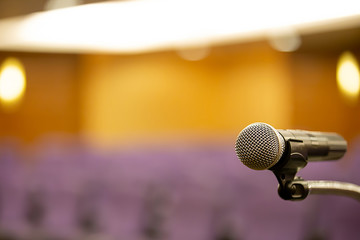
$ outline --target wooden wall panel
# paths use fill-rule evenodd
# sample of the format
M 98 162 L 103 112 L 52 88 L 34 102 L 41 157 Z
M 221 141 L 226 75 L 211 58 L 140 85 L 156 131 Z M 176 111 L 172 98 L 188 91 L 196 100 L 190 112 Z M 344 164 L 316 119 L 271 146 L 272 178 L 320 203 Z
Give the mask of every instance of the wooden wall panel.
M 173 138 L 186 135 L 195 136 L 213 136 L 223 135 L 230 136 L 232 141 L 242 128 L 255 121 L 262 121 L 281 126 L 287 127 L 291 125 L 292 105 L 291 83 L 288 76 L 286 55 L 276 52 L 263 42 L 242 45 L 214 48 L 208 57 L 200 61 L 193 62 L 182 59 L 176 52 L 167 52 L 128 56 L 106 55 L 86 55 L 81 57 L 82 87 L 82 118 L 81 123 L 84 133 L 99 139 L 113 141 L 163 136 Z
M 359 103 L 350 106 L 342 99 L 336 85 L 336 63 L 341 51 L 326 51 L 302 50 L 292 53 L 281 53 L 274 50 L 265 42 L 259 42 L 212 48 L 209 55 L 202 60 L 191 62 L 183 59 L 174 51 L 152 53 L 136 55 L 78 55 L 22 53 L 0 53 L 0 61 L 9 56 L 16 56 L 24 63 L 28 79 L 27 88 L 23 102 L 18 111 L 8 113 L 0 108 L 0 136 L 12 136 L 29 141 L 35 140 L 46 134 L 57 132 L 89 136 L 103 143 L 135 142 L 145 139 L 203 138 L 212 140 L 223 137 L 232 141 L 240 130 L 250 123 L 258 121 L 267 122 L 278 128 L 295 128 L 313 130 L 338 132 L 346 137 L 349 141 L 359 136 L 360 130 L 358 123 L 360 119 Z M 355 56 L 360 56 L 359 52 L 354 49 Z
M 294 127 L 312 130 L 325 131 L 334 131 L 341 134 L 350 141 L 360 135 L 360 106 L 358 101 L 354 104 L 349 104 L 341 95 L 337 86 L 336 79 L 336 68 L 338 59 L 342 51 L 336 51 L 332 52 L 300 52 L 292 54 L 291 65 L 292 80 L 294 85 Z M 360 56 L 359 51 L 354 52 L 358 59 Z
M 54 133 L 75 133 L 79 132 L 79 116 L 78 96 L 79 91 L 77 77 L 77 56 L 73 55 L 45 54 L 40 54 L 0 53 L 0 63 L 6 58 L 10 56 L 17 57 L 23 64 L 25 68 L 27 79 L 27 86 L 24 97 L 22 102 L 16 110 L 10 112 L 3 108 L 0 108 L 0 136 L 4 136 L 17 137 L 26 141 L 33 141 L 45 134 Z

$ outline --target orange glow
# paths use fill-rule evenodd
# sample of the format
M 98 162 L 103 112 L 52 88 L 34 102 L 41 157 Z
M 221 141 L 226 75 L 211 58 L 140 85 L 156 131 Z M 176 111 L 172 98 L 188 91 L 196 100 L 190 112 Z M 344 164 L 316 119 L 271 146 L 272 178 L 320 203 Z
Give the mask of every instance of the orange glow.
M 83 131 L 94 139 L 104 143 L 123 141 L 128 142 L 150 139 L 169 139 L 178 140 L 182 138 L 193 139 L 203 137 L 208 140 L 213 139 L 230 138 L 232 142 L 234 135 L 243 127 L 254 121 L 265 121 L 278 126 L 289 127 L 291 119 L 291 102 L 282 99 L 291 99 L 291 83 L 284 67 L 286 65 L 282 55 L 267 47 L 246 47 L 226 55 L 225 59 L 220 59 L 224 56 L 212 49 L 211 54 L 200 62 L 184 61 L 175 53 L 163 53 L 127 57 L 115 56 L 87 56 L 82 59 L 87 62 L 84 79 L 84 90 L 82 97 Z

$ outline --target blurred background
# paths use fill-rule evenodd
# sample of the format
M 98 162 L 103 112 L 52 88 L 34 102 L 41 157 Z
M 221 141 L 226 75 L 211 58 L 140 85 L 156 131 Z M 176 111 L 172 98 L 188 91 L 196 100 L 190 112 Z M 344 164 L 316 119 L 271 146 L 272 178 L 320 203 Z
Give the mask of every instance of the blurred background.
M 310 196 L 302 202 L 286 202 L 277 195 L 277 182 L 271 171 L 254 171 L 243 166 L 235 156 L 234 147 L 236 136 L 243 128 L 254 122 L 266 122 L 279 129 L 300 129 L 340 133 L 348 142 L 348 152 L 342 160 L 331 162 L 311 163 L 298 174 L 308 180 L 337 180 L 360 184 L 360 106 L 359 102 L 360 4 L 355 1 L 313 2 L 259 1 L 177 1 L 145 0 L 141 1 L 39 0 L 0 0 L 0 239 L 194 239 L 198 240 L 263 239 L 359 239 L 360 205 L 355 200 L 337 196 Z

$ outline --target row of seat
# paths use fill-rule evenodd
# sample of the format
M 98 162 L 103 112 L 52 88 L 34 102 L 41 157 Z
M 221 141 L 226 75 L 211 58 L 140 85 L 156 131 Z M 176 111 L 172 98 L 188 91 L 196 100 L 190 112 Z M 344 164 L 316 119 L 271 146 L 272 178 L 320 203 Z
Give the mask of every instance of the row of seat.
M 167 147 L 139 145 L 135 147 L 104 151 L 75 140 L 59 141 L 43 141 L 31 150 L 24 150 L 17 142 L 0 143 L 0 236 L 11 236 L 15 239 L 43 238 L 78 239 L 82 237 L 91 236 L 100 239 L 171 239 L 175 240 L 192 239 L 200 240 L 219 239 L 303 239 L 313 236 L 318 236 L 324 239 L 356 239 L 359 233 L 356 226 L 360 220 L 360 204 L 353 199 L 331 196 L 311 196 L 301 202 L 287 202 L 278 197 L 276 179 L 270 171 L 253 171 L 243 166 L 237 159 L 232 146 L 217 143 L 192 145 L 166 144 Z M 360 170 L 360 152 L 352 151 L 347 159 L 335 162 L 321 163 L 311 163 L 298 174 L 307 179 L 327 179 L 360 182 L 360 176 L 355 172 Z

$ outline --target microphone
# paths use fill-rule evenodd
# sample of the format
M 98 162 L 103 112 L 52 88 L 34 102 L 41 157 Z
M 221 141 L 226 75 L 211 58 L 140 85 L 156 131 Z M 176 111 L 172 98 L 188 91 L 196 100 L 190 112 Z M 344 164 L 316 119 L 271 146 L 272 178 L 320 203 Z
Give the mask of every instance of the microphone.
M 251 124 L 242 130 L 237 137 L 235 148 L 237 156 L 243 164 L 252 169 L 257 170 L 278 170 L 284 168 L 292 168 L 296 171 L 303 167 L 310 161 L 337 160 L 344 156 L 347 149 L 347 142 L 343 137 L 336 133 L 322 132 L 299 130 L 277 130 L 268 124 L 259 122 Z
M 242 130 L 237 137 L 235 149 L 238 157 L 243 164 L 252 169 L 257 170 L 262 170 L 269 169 L 274 173 L 278 181 L 278 193 L 281 198 L 285 200 L 303 200 L 310 194 L 331 194 L 347 196 L 351 197 L 360 201 L 360 186 L 350 183 L 334 181 L 307 181 L 296 175 L 298 171 L 306 166 L 309 161 L 336 160 L 344 156 L 347 149 L 347 143 L 342 136 L 336 133 L 299 130 L 286 130 L 276 129 L 265 123 L 253 123 Z

